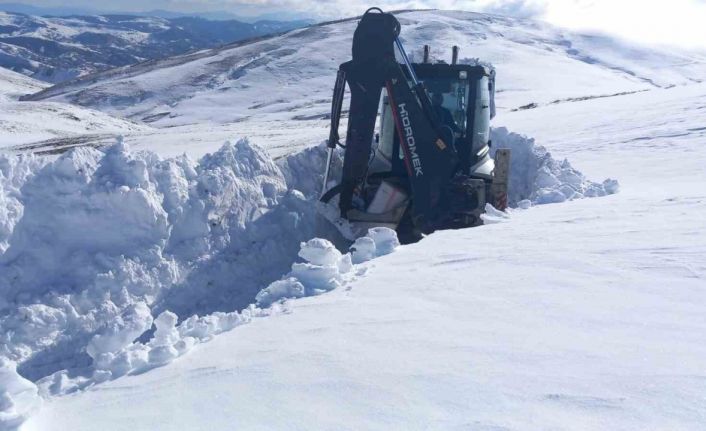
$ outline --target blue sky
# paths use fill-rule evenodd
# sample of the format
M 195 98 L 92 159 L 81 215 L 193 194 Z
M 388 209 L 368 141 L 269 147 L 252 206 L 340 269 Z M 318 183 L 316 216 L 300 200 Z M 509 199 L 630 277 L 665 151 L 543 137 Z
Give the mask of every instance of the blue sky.
M 554 24 L 578 30 L 600 31 L 647 44 L 663 44 L 694 48 L 706 49 L 706 0 L 408 0 L 385 0 L 369 1 L 347 0 L 125 0 L 118 1 L 93 0 L 0 0 L 17 2 L 40 6 L 82 7 L 110 11 L 143 11 L 153 9 L 160 9 L 184 12 L 228 11 L 237 15 L 257 15 L 275 13 L 285 16 L 304 14 L 316 19 L 337 18 L 359 14 L 372 4 L 388 9 L 411 8 L 431 8 L 487 11 L 509 15 L 538 18 Z

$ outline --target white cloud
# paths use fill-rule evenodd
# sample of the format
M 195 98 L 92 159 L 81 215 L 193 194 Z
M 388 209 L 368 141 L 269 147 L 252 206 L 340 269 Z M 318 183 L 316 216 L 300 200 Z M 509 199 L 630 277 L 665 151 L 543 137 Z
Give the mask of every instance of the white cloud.
M 483 6 L 483 10 L 486 12 L 502 15 L 513 16 L 523 18 L 533 18 L 542 17 L 546 14 L 547 8 L 546 2 L 534 0 L 497 0 Z
M 702 0 L 548 0 L 544 19 L 555 24 L 579 30 L 597 30 L 623 37 L 647 44 L 658 44 L 677 45 L 689 48 L 706 48 L 706 2 Z
M 689 48 L 706 48 L 706 0 L 378 0 L 373 3 L 386 10 L 414 8 L 429 8 L 482 11 L 528 18 L 542 19 L 556 25 L 578 30 L 599 31 L 646 44 L 676 45 Z M 336 18 L 358 15 L 371 5 L 370 1 L 345 0 L 249 0 L 248 3 L 264 7 L 304 11 L 321 18 Z M 204 1 L 211 5 L 220 1 L 243 4 L 241 0 L 184 0 L 189 1 Z
M 520 17 L 542 19 L 556 25 L 578 30 L 600 31 L 648 44 L 663 44 L 706 49 L 706 0 L 374 0 L 237 0 L 123 0 L 119 3 L 107 0 L 23 0 L 29 3 L 38 5 L 65 6 L 68 2 L 72 6 L 97 8 L 107 10 L 148 10 L 156 8 L 190 12 L 225 11 L 237 14 L 254 15 L 273 13 L 300 12 L 317 19 L 332 19 L 360 15 L 372 4 L 387 10 L 419 8 L 430 8 L 477 11 L 483 11 Z

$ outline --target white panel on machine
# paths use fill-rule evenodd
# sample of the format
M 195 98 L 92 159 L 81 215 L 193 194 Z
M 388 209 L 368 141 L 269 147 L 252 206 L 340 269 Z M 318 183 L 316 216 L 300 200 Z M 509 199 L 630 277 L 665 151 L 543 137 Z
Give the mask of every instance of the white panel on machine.
M 367 210 L 368 213 L 375 214 L 381 214 L 386 213 L 402 205 L 407 199 L 407 195 L 404 191 L 383 180 Z

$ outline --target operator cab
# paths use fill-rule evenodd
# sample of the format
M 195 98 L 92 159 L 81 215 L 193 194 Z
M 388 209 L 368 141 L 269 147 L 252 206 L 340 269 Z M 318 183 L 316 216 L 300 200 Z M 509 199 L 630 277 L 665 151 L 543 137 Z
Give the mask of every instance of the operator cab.
M 494 116 L 494 100 L 495 72 L 485 66 L 476 65 L 436 63 L 414 63 L 412 65 L 419 80 L 423 82 L 431 101 L 432 108 L 439 121 L 444 141 L 454 146 L 459 156 L 458 171 L 477 179 L 492 180 L 494 163 L 489 154 L 490 146 L 489 132 L 491 120 Z M 400 150 L 399 139 L 396 135 L 393 113 L 385 90 L 383 90 L 376 142 L 375 154 L 371 162 L 369 173 L 392 172 L 394 176 L 407 176 L 404 164 L 404 154 Z

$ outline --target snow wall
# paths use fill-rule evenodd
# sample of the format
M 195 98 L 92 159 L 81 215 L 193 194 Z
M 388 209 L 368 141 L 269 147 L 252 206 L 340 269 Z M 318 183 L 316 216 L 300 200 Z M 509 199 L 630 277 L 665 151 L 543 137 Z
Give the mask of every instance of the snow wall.
M 159 364 L 187 349 L 197 340 L 231 328 L 267 311 L 251 305 L 271 306 L 283 297 L 298 297 L 329 289 L 311 274 L 333 271 L 334 279 L 345 272 L 348 265 L 325 244 L 301 243 L 317 236 L 338 238 L 336 231 L 316 215 L 314 203 L 319 192 L 326 151 L 322 144 L 276 161 L 244 139 L 194 161 L 185 156 L 166 159 L 147 151 L 133 151 L 121 142 L 105 149 L 77 148 L 54 159 L 29 155 L 0 155 L 0 355 L 6 386 L 25 388 L 27 380 L 42 380 L 49 393 L 66 393 L 62 386 L 70 373 L 62 370 L 90 369 L 93 374 L 86 381 L 100 381 L 102 369 L 129 371 L 134 363 Z M 566 161 L 559 162 L 531 139 L 498 128 L 492 132 L 493 147 L 512 149 L 510 205 L 521 207 L 613 193 L 618 189 L 616 181 L 590 182 Z M 360 239 L 349 261 L 360 262 L 376 256 L 374 245 L 392 241 L 382 234 Z M 0 412 L 13 420 L 22 414 L 12 414 L 2 406 L 23 411 L 11 402 L 11 393 L 0 387 Z M 336 158 L 333 170 L 340 170 L 340 158 Z M 297 264 L 297 252 L 306 262 Z M 133 343 L 137 338 L 148 344 Z

